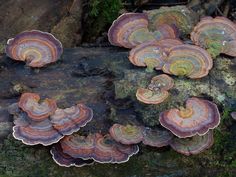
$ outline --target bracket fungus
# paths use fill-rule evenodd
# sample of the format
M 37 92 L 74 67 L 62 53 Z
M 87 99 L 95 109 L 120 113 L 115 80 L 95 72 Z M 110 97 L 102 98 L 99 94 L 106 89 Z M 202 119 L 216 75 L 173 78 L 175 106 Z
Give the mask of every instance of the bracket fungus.
M 66 135 L 69 135 L 78 131 L 82 127 L 92 120 L 93 115 L 93 111 L 85 105 L 81 104 L 64 109 L 57 108 L 54 112 L 49 114 L 50 111 L 41 111 L 41 109 L 38 109 L 37 106 L 39 98 L 39 95 L 30 93 L 24 93 L 20 99 L 20 102 L 9 109 L 10 114 L 13 114 L 15 118 L 13 130 L 13 135 L 16 139 L 21 140 L 24 144 L 32 145 L 41 144 L 45 146 L 50 145 L 57 142 L 61 139 Z M 39 117 L 35 117 L 36 113 L 39 115 L 46 115 L 47 117 L 44 116 L 43 119 L 39 119 Z M 36 103 L 36 109 L 34 108 Z M 34 100 L 36 97 L 36 101 Z M 33 112 L 34 114 L 30 113 Z
M 154 68 L 158 70 L 160 70 L 164 64 L 164 61 L 163 61 L 166 57 L 167 55 L 163 50 L 157 43 L 157 41 L 151 41 L 139 45 L 132 49 L 129 54 L 129 59 L 131 63 L 137 66 L 141 66 L 143 67 L 147 66 L 146 72 L 152 72 Z
M 142 102 L 146 104 L 159 104 L 166 100 L 169 95 L 169 94 L 168 90 L 172 88 L 174 86 L 174 82 L 172 78 L 165 74 L 161 74 L 152 78 L 151 82 L 148 86 L 148 88 L 138 88 L 136 94 L 137 99 Z
M 189 34 L 198 19 L 198 15 L 188 9 L 186 6 L 174 6 L 172 7 L 162 7 L 158 9 L 146 11 L 144 12 L 147 14 L 149 21 L 149 28 L 153 31 L 154 31 L 164 24 L 167 24 L 175 28 L 180 31 L 183 35 Z
M 165 73 L 171 74 L 179 76 L 186 76 L 192 79 L 196 79 L 201 78 L 207 75 L 212 68 L 213 66 L 213 62 L 211 57 L 206 50 L 203 49 L 197 46 L 185 44 L 181 45 L 179 45 L 170 49 L 169 54 L 162 69 Z
M 78 104 L 75 106 L 73 106 L 69 108 L 64 109 L 60 109 L 58 108 L 53 115 L 50 116 L 50 120 L 54 128 L 64 135 L 69 135 L 73 133 L 73 132 L 77 132 L 80 128 L 85 126 L 86 124 L 92 120 L 93 116 L 93 110 L 88 107 L 82 104 Z
M 92 159 L 97 162 L 102 163 L 122 163 L 127 162 L 132 155 L 136 154 L 139 150 L 138 146 L 136 145 L 123 145 L 113 140 L 109 134 L 108 134 L 104 136 L 98 133 L 94 134 L 91 134 L 86 137 L 78 135 L 73 135 L 67 136 L 63 139 L 60 141 L 63 152 L 75 158 L 81 158 L 85 160 L 90 159 Z
M 169 38 L 176 38 L 177 36 L 176 29 L 171 26 L 167 24 L 163 24 L 158 27 L 155 31 L 151 32 L 148 28 L 148 18 L 146 14 L 144 13 L 124 13 L 115 20 L 111 26 L 108 32 L 108 39 L 111 44 L 117 46 L 128 48 L 132 48 L 142 43 L 154 40 L 159 40 Z
M 236 57 L 236 24 L 228 19 L 224 17 L 214 17 L 216 18 L 209 17 L 205 17 L 201 19 L 201 20 L 194 28 L 194 29 L 191 34 L 191 39 L 195 44 L 200 46 L 206 49 L 212 56 L 213 57 L 215 57 L 222 53 L 232 56 Z
M 178 138 L 176 137 L 171 141 L 170 146 L 176 151 L 180 153 L 188 156 L 191 155 L 198 154 L 202 152 L 207 149 L 208 149 L 213 145 L 214 141 L 213 135 L 213 131 L 209 131 L 208 133 L 202 136 L 197 135 L 190 138 Z
M 59 143 L 55 145 L 51 148 L 50 152 L 54 161 L 60 166 L 67 167 L 75 166 L 76 167 L 82 167 L 86 165 L 91 165 L 95 162 L 92 159 L 84 160 L 80 158 L 74 158 L 63 152 L 63 151 L 60 144 Z
M 41 121 L 45 119 L 46 119 L 56 111 L 57 107 L 56 101 L 55 101 L 51 99 L 46 99 L 41 103 L 39 103 L 40 99 L 40 97 L 38 94 L 34 93 L 23 93 L 21 96 L 19 101 L 18 104 L 21 109 L 26 112 L 31 119 L 37 121 Z
M 157 76 L 156 76 L 151 79 L 151 83 L 148 86 L 149 89 L 152 90 L 156 91 L 165 90 L 167 91 L 171 89 L 172 87 L 173 89 L 174 84 L 174 80 L 169 76 L 165 74 L 161 74 Z
M 37 30 L 34 30 L 30 31 L 26 31 L 19 34 L 14 38 L 8 40 L 6 48 L 6 54 L 11 58 L 15 60 L 24 61 L 31 67 L 42 67 L 47 64 L 54 62 L 56 62 L 61 55 L 63 51 L 62 45 L 60 41 L 55 38 L 52 34 L 45 32 L 44 32 Z
M 179 35 L 178 30 L 174 27 L 170 25 L 166 24 L 162 24 L 162 25 L 157 26 L 155 30 L 154 32 L 153 30 L 153 33 L 155 37 L 156 40 L 170 39 L 174 39 L 179 37 Z
M 18 116 L 14 122 L 13 133 L 13 137 L 18 140 L 21 140 L 24 144 L 29 145 L 34 145 L 41 144 L 45 146 L 47 146 L 56 143 L 63 137 L 62 133 L 61 135 L 56 129 L 54 129 L 48 118 L 42 121 L 34 121 L 29 118 L 24 112 L 20 112 Z
M 144 41 L 154 39 L 152 35 L 149 32 L 147 28 L 148 24 L 148 20 L 146 15 L 142 13 L 125 13 L 118 17 L 113 23 L 108 32 L 108 37 L 109 41 L 112 45 L 129 48 L 132 48 L 138 44 L 144 42 Z
M 141 102 L 142 102 L 146 104 L 159 104 L 166 100 L 167 99 L 169 95 L 168 91 L 162 91 L 154 92 L 151 90 L 143 88 L 138 88 L 136 94 L 137 99 Z
M 215 128 L 219 125 L 220 121 L 220 116 L 219 111 L 216 105 L 210 101 L 197 98 L 193 97 L 194 98 L 189 98 L 186 102 L 186 108 L 181 107 L 180 109 L 176 109 L 176 108 L 165 111 L 160 114 L 159 120 L 162 126 L 168 129 L 175 135 L 181 138 L 191 137 L 197 135 L 201 135 L 199 136 L 206 134 L 210 129 L 214 129 Z
M 142 141 L 143 139 L 143 133 L 142 135 L 143 129 L 144 127 L 132 125 L 129 125 L 129 124 L 125 126 L 118 124 L 114 124 L 109 130 L 110 135 L 118 142 L 122 143 L 123 144 L 136 144 Z
M 165 39 L 158 41 L 156 40 L 143 43 L 139 45 L 138 45 L 130 51 L 129 55 L 129 59 L 132 64 L 143 67 L 147 66 L 146 72 L 152 72 L 154 68 L 157 70 L 161 70 L 164 64 L 164 62 L 167 57 L 168 52 L 170 48 L 176 46 L 174 45 L 179 45 L 183 43 L 179 40 L 175 39 Z
M 130 125 L 126 125 L 126 126 L 118 124 L 114 124 L 109 130 L 110 134 L 115 140 L 116 141 L 127 145 L 136 144 L 142 142 L 143 142 L 143 144 L 155 147 L 161 147 L 169 145 L 169 144 L 173 137 L 173 135 L 169 132 L 165 130 L 153 129 L 146 127 Z
M 153 129 L 146 127 L 145 128 L 143 132 L 143 138 L 144 136 L 142 143 L 143 141 L 143 144 L 154 147 L 161 147 L 169 145 L 169 144 L 171 141 L 173 137 L 173 134 L 172 134 L 168 131 L 165 130 Z

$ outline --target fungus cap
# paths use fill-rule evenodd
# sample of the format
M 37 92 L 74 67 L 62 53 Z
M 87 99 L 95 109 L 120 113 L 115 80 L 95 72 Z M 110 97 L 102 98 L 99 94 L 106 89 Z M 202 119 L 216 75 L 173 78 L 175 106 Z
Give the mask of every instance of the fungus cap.
M 88 107 L 82 104 L 78 104 L 75 106 L 73 106 L 69 108 L 64 109 L 60 109 L 58 108 L 53 115 L 50 116 L 50 119 L 52 123 L 54 128 L 64 135 L 69 135 L 73 133 L 73 132 L 77 132 L 80 128 L 85 126 L 86 124 L 92 120 L 93 114 L 93 110 Z
M 185 44 L 181 45 L 179 45 L 171 48 L 168 56 L 164 65 L 162 69 L 165 73 L 171 74 L 179 76 L 186 76 L 193 79 L 201 78 L 207 75 L 212 68 L 213 66 L 213 62 L 211 57 L 206 50 L 203 49 L 197 46 Z
M 151 71 L 155 68 L 155 69 L 160 70 L 164 64 L 164 61 L 167 56 L 167 55 L 162 48 L 158 43 L 157 41 L 148 41 L 150 42 L 143 43 L 137 46 L 130 51 L 129 55 L 129 59 L 131 63 L 137 66 L 141 66 L 143 67 L 147 66 L 147 69 Z
M 180 153 L 188 156 L 191 155 L 199 154 L 200 153 L 207 149 L 208 149 L 212 146 L 214 142 L 213 133 L 214 132 L 210 131 L 208 133 L 202 136 L 196 135 L 190 138 L 178 138 L 176 137 L 171 141 L 170 146 L 176 151 Z
M 13 137 L 18 140 L 20 140 L 25 144 L 30 145 L 34 145 L 41 144 L 45 146 L 47 146 L 56 143 L 62 138 L 63 138 L 63 135 L 53 128 L 51 123 L 48 118 L 42 121 L 33 121 L 24 113 L 20 113 L 18 118 L 14 121 L 15 126 L 13 128 Z
M 180 138 L 182 138 L 191 137 L 197 135 L 201 135 L 199 136 L 206 134 L 210 129 L 214 129 L 215 128 L 219 125 L 220 121 L 220 116 L 219 111 L 216 105 L 210 101 L 197 98 L 193 97 L 194 98 L 189 98 L 186 102 L 186 108 L 184 108 L 176 109 L 176 108 L 165 111 L 160 114 L 160 116 L 159 120 L 162 126 L 168 129 L 174 134 Z
M 184 35 L 189 34 L 198 19 L 198 15 L 187 8 L 185 7 L 187 6 L 174 6 L 172 7 L 162 7 L 158 9 L 146 11 L 144 12 L 147 14 L 149 22 L 149 28 L 154 31 L 160 27 L 161 25 L 165 24 L 169 25 L 173 27 Z
M 74 158 L 63 152 L 62 148 L 61 148 L 60 144 L 58 144 L 54 145 L 51 149 L 50 152 L 54 161 L 60 166 L 67 167 L 75 166 L 76 167 L 82 167 L 86 165 L 90 165 L 94 163 L 94 161 L 92 159 L 84 160 L 80 158 Z
M 143 137 L 142 133 L 143 129 L 143 127 L 138 126 L 126 125 L 126 126 L 118 124 L 114 124 L 109 130 L 109 132 L 113 139 L 114 139 L 118 142 L 122 143 L 123 144 L 136 144 L 142 141 Z
M 194 28 L 194 29 L 191 34 L 191 39 L 194 43 L 195 44 L 200 46 L 208 50 L 209 53 L 214 57 L 215 57 L 221 53 L 223 53 L 232 56 L 236 56 L 236 27 L 235 23 L 224 17 L 214 17 L 216 18 L 209 17 L 205 17 L 201 19 L 201 20 Z
M 37 30 L 34 30 L 30 31 L 26 31 L 19 34 L 14 38 L 8 40 L 6 50 L 6 54 L 11 58 L 15 60 L 24 61 L 31 67 L 42 67 L 47 64 L 54 62 L 56 62 L 60 57 L 63 51 L 62 45 L 60 41 L 55 38 L 52 34 L 45 32 L 44 32 Z
M 165 90 L 161 91 L 153 91 L 149 89 L 142 88 L 138 88 L 137 93 L 136 91 L 136 96 L 138 100 L 146 104 L 159 104 L 163 102 L 167 99 L 169 95 L 168 91 Z
M 127 162 L 131 156 L 137 153 L 139 149 L 138 150 L 138 146 L 134 145 L 123 145 L 115 141 L 111 137 L 109 134 L 104 136 L 99 133 L 95 133 L 90 135 L 86 137 L 77 135 L 78 136 L 71 135 L 64 138 L 61 142 L 61 146 L 63 150 L 63 152 L 75 158 L 81 158 L 86 160 L 88 159 L 92 159 L 97 162 L 102 163 L 120 163 Z
M 158 75 L 154 77 L 151 79 L 151 83 L 148 85 L 148 89 L 150 90 L 157 91 L 165 91 L 165 90 L 167 91 L 171 89 L 172 87 L 173 89 L 174 84 L 174 80 L 169 76 L 165 74 L 161 74 L 159 75 Z
M 23 93 L 20 98 L 18 105 L 23 111 L 27 112 L 28 115 L 32 120 L 37 121 L 41 121 L 45 119 L 46 119 L 56 111 L 57 107 L 56 101 L 55 101 L 51 99 L 46 99 L 41 103 L 39 103 L 40 99 L 40 97 L 38 94 L 34 93 Z
M 118 17 L 113 23 L 108 32 L 108 39 L 111 44 L 117 46 L 129 48 L 132 48 L 138 44 L 144 42 L 144 41 L 154 39 L 154 36 L 150 33 L 149 33 L 147 28 L 148 24 L 148 20 L 146 14 L 140 13 L 125 13 Z

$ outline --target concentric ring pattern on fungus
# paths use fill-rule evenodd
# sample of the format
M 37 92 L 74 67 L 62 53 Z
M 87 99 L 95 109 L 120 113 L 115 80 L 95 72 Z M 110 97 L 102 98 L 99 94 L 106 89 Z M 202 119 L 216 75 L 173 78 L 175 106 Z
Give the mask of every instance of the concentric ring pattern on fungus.
M 95 133 L 97 134 L 91 134 L 86 137 L 85 136 L 75 135 L 71 135 L 66 137 L 60 141 L 63 152 L 75 158 L 81 158 L 85 160 L 90 159 L 92 159 L 100 163 L 122 163 L 127 162 L 132 155 L 136 154 L 139 150 L 138 146 L 136 145 L 124 145 L 114 141 L 109 134 L 104 136 L 99 133 Z
M 209 72 L 212 68 L 213 66 L 213 62 L 211 57 L 209 53 L 205 50 L 197 46 L 185 44 L 181 45 L 179 45 L 170 49 L 170 51 L 165 63 L 162 69 L 165 73 L 171 74 L 179 76 L 186 76 L 192 79 L 196 79 L 201 78 L 207 76 Z
M 191 137 L 196 135 L 200 135 L 201 136 L 207 133 L 210 129 L 214 129 L 215 128 L 219 125 L 220 121 L 220 116 L 219 111 L 216 105 L 216 104 L 213 103 L 207 100 L 202 99 L 193 97 L 194 98 L 189 98 L 186 102 L 186 108 L 184 108 L 176 109 L 176 108 L 165 111 L 160 114 L 159 120 L 162 126 L 168 129 L 174 134 L 180 138 L 184 138 Z
M 209 17 L 205 17 L 201 19 L 201 20 L 194 28 L 194 29 L 191 34 L 191 39 L 194 43 L 195 44 L 200 46 L 204 48 L 214 57 L 218 56 L 221 53 L 236 57 L 236 24 L 228 19 L 229 18 L 221 17 L 214 17 L 216 18 Z
M 191 155 L 198 154 L 202 152 L 207 149 L 208 149 L 213 145 L 214 141 L 213 135 L 213 131 L 209 131 L 209 132 L 202 136 L 196 135 L 190 138 L 178 138 L 176 137 L 171 141 L 170 146 L 176 151 L 180 153 L 188 156 Z
M 6 50 L 6 54 L 11 58 L 14 60 L 24 61 L 31 67 L 42 67 L 46 65 L 47 64 L 55 62 L 59 59 L 63 51 L 62 45 L 60 41 L 55 38 L 52 34 L 45 32 L 44 32 L 37 30 L 34 30 L 30 31 L 26 31 L 19 34 L 14 38 L 8 40 Z

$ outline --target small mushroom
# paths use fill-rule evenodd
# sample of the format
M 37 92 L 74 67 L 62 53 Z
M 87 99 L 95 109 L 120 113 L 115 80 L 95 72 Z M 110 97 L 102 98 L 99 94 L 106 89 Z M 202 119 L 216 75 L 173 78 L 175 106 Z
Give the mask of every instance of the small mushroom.
M 45 32 L 44 32 L 37 30 L 33 30 L 31 31 L 26 31 L 19 34 L 14 38 L 8 40 L 6 49 L 6 53 L 8 56 L 14 60 L 24 61 L 31 67 L 42 67 L 50 63 L 56 62 L 60 57 L 63 51 L 62 45 L 60 41 L 55 38 L 52 34 Z
M 179 45 L 170 49 L 169 54 L 162 69 L 165 73 L 172 74 L 178 76 L 186 76 L 192 79 L 196 79 L 201 78 L 207 75 L 212 68 L 213 66 L 213 62 L 211 57 L 206 50 L 203 49 L 197 46 L 185 44 L 181 45 Z
M 159 120 L 162 126 L 168 129 L 174 134 L 180 138 L 193 137 L 191 136 L 199 135 L 201 136 L 207 133 L 210 129 L 214 129 L 215 128 L 219 125 L 220 121 L 220 116 L 219 111 L 216 105 L 210 101 L 197 98 L 193 97 L 194 98 L 189 98 L 186 102 L 186 108 L 181 107 L 180 109 L 176 109 L 176 108 L 165 111 L 160 114 Z
M 28 115 L 32 120 L 37 121 L 41 121 L 45 119 L 46 119 L 56 111 L 57 107 L 56 101 L 55 101 L 51 99 L 46 99 L 41 103 L 39 103 L 40 99 L 40 97 L 38 94 L 34 93 L 25 93 L 23 94 L 22 94 L 18 103 L 19 107 L 28 114 Z
M 201 19 L 201 20 L 194 28 L 194 29 L 191 34 L 191 39 L 194 43 L 195 44 L 200 46 L 206 49 L 212 56 L 214 58 L 220 54 L 221 53 L 223 53 L 232 56 L 236 57 L 236 27 L 235 23 L 224 17 L 214 17 L 216 18 L 209 17 L 205 17 Z
M 180 153 L 188 156 L 191 155 L 199 154 L 200 153 L 207 149 L 208 149 L 212 146 L 214 142 L 213 133 L 214 132 L 210 131 L 209 132 L 202 136 L 196 135 L 190 138 L 178 138 L 176 137 L 171 141 L 170 146 L 176 151 Z

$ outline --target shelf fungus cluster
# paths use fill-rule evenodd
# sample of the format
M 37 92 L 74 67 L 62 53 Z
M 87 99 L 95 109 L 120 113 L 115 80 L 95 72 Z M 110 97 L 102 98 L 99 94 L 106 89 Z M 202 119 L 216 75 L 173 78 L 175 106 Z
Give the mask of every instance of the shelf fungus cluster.
M 221 53 L 225 53 L 234 56 L 234 49 L 236 46 L 234 39 L 236 36 L 235 29 L 236 25 L 222 17 L 217 17 L 214 19 L 209 17 L 204 19 L 194 28 L 199 18 L 193 14 L 190 10 L 183 6 L 178 6 L 174 7 L 164 7 L 154 10 L 146 11 L 142 13 L 128 13 L 121 15 L 118 19 L 114 21 L 108 32 L 108 37 L 111 44 L 122 47 L 131 48 L 129 55 L 130 62 L 135 65 L 141 67 L 146 67 L 146 72 L 151 72 L 154 70 L 161 70 L 166 73 L 178 76 L 185 76 L 194 79 L 198 79 L 207 76 L 213 66 L 212 57 L 216 57 L 211 53 L 217 48 L 221 48 Z M 191 37 L 195 45 L 185 44 L 179 39 L 179 35 L 184 36 L 189 35 L 192 30 Z M 215 42 L 214 38 L 215 34 L 217 37 Z
M 148 127 L 133 125 L 126 125 L 114 124 L 109 130 L 111 137 L 116 141 L 122 144 L 127 145 L 132 145 L 137 144 L 141 142 L 146 145 L 159 148 L 166 146 L 170 146 L 176 151 L 182 154 L 187 155 L 191 155 L 198 154 L 209 148 L 213 145 L 214 140 L 213 135 L 213 129 L 219 125 L 220 121 L 220 115 L 217 106 L 213 103 L 209 101 L 193 97 L 188 99 L 186 103 L 186 108 L 174 109 L 169 110 L 164 112 L 160 114 L 160 122 L 163 127 L 168 130 L 157 128 L 153 129 Z
M 14 138 L 21 141 L 25 144 L 30 145 L 35 145 L 40 144 L 46 146 L 54 144 L 50 152 L 51 152 L 53 160 L 60 166 L 69 167 L 73 166 L 80 167 L 93 164 L 94 162 L 105 163 L 123 163 L 128 161 L 131 156 L 138 153 L 139 149 L 138 145 L 124 145 L 116 141 L 108 134 L 103 136 L 101 133 L 90 134 L 87 136 L 82 136 L 75 134 L 82 127 L 92 120 L 93 112 L 90 108 L 82 104 L 78 104 L 69 108 L 62 109 L 57 107 L 56 102 L 52 99 L 48 99 L 40 100 L 40 95 L 33 93 L 26 93 L 22 94 L 18 103 L 13 104 L 9 107 L 8 112 L 13 115 L 14 119 L 13 134 Z
M 9 112 L 14 115 L 15 121 L 14 119 L 13 135 L 15 139 L 21 140 L 24 144 L 31 145 L 41 144 L 47 146 L 56 143 L 66 135 L 70 135 L 74 132 L 76 132 L 82 127 L 92 120 L 93 115 L 93 111 L 85 105 L 81 104 L 64 109 L 57 108 L 56 102 L 51 99 L 46 99 L 40 103 L 40 96 L 34 93 L 23 93 L 18 104 L 13 105 Z
M 55 38 L 52 34 L 45 32 L 44 32 L 37 30 L 34 30 L 30 31 L 26 31 L 19 34 L 14 38 L 9 39 L 7 43 L 6 50 L 6 54 L 11 58 L 14 60 L 22 61 L 26 62 L 28 66 L 33 67 L 42 67 L 50 63 L 56 62 L 60 57 L 63 51 L 62 45 L 60 41 Z
M 154 70 L 152 69 L 161 70 L 164 64 L 168 54 L 170 48 L 171 48 L 177 45 L 181 45 L 182 43 L 183 42 L 177 39 L 164 39 L 166 40 L 155 41 L 157 40 L 141 43 L 143 44 L 138 45 L 131 50 L 129 54 L 129 59 L 131 63 L 137 66 L 143 67 L 147 67 L 146 71 L 148 72 L 152 72 Z
M 199 136 L 206 134 L 210 129 L 214 129 L 215 128 L 219 125 L 220 121 L 220 116 L 219 111 L 216 105 L 213 103 L 207 100 L 200 99 L 195 97 L 191 97 L 193 98 L 189 98 L 186 102 L 186 107 L 181 107 L 180 109 L 176 109 L 176 108 L 165 111 L 164 112 L 160 114 L 160 119 L 159 119 L 162 126 L 168 129 L 174 134 L 180 138 L 193 137 L 191 136 L 197 135 L 201 135 Z
M 148 41 L 165 39 L 170 38 L 176 38 L 177 34 L 175 28 L 171 27 L 170 25 L 166 24 L 161 25 L 154 31 L 153 32 L 149 31 L 148 26 L 149 21 L 148 20 L 148 16 L 144 13 L 125 13 L 118 17 L 113 23 L 108 32 L 108 36 L 109 42 L 113 45 L 128 48 L 132 48 L 140 44 Z
M 142 102 L 146 104 L 159 104 L 166 100 L 169 95 L 168 89 L 169 91 L 174 85 L 174 81 L 172 78 L 165 74 L 161 74 L 161 75 L 156 76 L 151 79 L 151 83 L 149 84 L 147 88 L 138 88 L 136 94 L 137 99 Z
M 137 145 L 124 145 L 115 141 L 109 134 L 103 136 L 103 135 L 99 133 L 91 134 L 87 136 L 83 136 L 76 134 L 64 137 L 60 142 L 60 143 L 53 147 L 51 151 L 53 158 L 59 165 L 64 166 L 81 166 L 86 164 L 90 164 L 94 161 L 100 163 L 123 163 L 128 161 L 130 157 L 137 153 L 138 153 L 139 149 Z
M 159 119 L 161 125 L 172 132 L 176 136 L 172 140 L 170 144 L 171 147 L 178 152 L 186 155 L 197 154 L 211 147 L 214 141 L 213 136 L 213 129 L 217 127 L 220 123 L 220 116 L 219 111 L 216 105 L 210 101 L 194 97 L 191 97 L 186 102 L 186 107 L 181 107 L 178 109 L 176 108 L 165 111 L 160 114 Z
M 154 147 L 161 147 L 169 145 L 170 141 L 172 140 L 173 136 L 169 131 L 156 129 L 152 129 L 148 127 L 139 126 L 131 125 L 126 125 L 114 124 L 109 130 L 110 134 L 116 141 L 126 145 L 137 144 L 141 142 L 146 145 Z
M 195 23 L 198 19 L 197 15 L 193 15 L 193 12 L 192 12 L 184 6 L 177 6 L 175 7 L 163 7 L 159 9 L 155 10 L 146 11 L 142 13 L 125 13 L 118 17 L 113 23 L 108 32 L 108 38 L 111 44 L 117 46 L 128 48 L 133 48 L 139 44 L 153 40 L 172 39 L 178 38 L 181 33 L 185 35 L 190 33 Z
M 194 43 L 195 44 L 200 46 L 204 48 L 214 57 L 218 56 L 221 53 L 236 57 L 236 24 L 228 19 L 224 17 L 214 17 L 216 18 L 209 17 L 205 17 L 201 19 L 201 20 L 194 28 L 194 29 L 191 34 L 191 39 Z
M 118 142 L 127 145 L 137 144 L 141 142 L 146 145 L 150 146 L 155 147 L 171 146 L 174 150 L 185 155 L 191 155 L 198 154 L 209 148 L 213 145 L 214 140 L 213 135 L 213 129 L 219 125 L 220 121 L 220 115 L 217 107 L 213 102 L 193 97 L 195 98 L 189 98 L 186 103 L 186 108 L 175 109 L 171 109 L 160 114 L 160 118 L 159 118 L 161 125 L 168 130 L 166 130 L 155 128 L 157 129 L 152 129 L 147 127 L 132 125 L 126 125 L 114 124 L 109 130 L 111 137 Z

